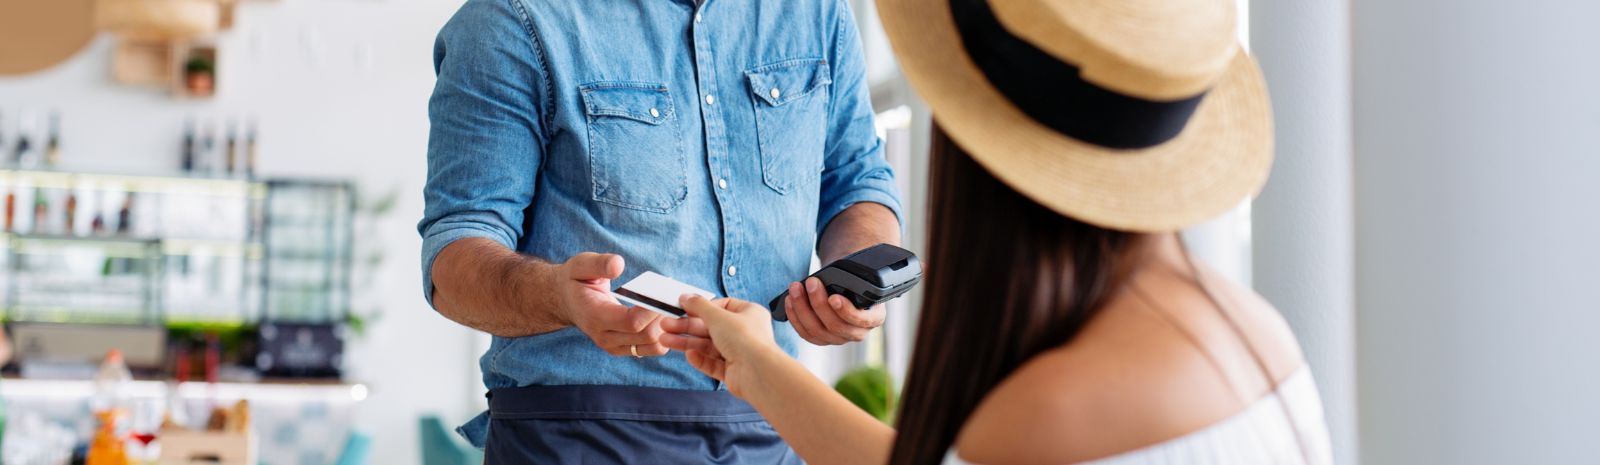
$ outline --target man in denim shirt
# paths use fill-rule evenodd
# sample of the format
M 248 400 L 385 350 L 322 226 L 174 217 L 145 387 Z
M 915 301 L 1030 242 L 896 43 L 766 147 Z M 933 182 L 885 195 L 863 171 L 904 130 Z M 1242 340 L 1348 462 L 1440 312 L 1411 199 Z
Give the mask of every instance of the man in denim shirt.
M 872 245 L 899 242 L 898 197 L 876 133 L 856 27 L 846 0 L 469 0 L 439 34 L 435 51 L 437 83 L 432 97 L 422 261 L 425 293 L 433 307 L 452 321 L 495 335 L 481 361 L 491 409 L 459 430 L 475 445 L 485 447 L 488 463 L 794 463 L 799 461 L 753 410 L 658 344 L 658 314 L 620 306 L 608 291 L 644 271 L 653 271 L 719 294 L 760 302 L 785 292 L 791 323 L 774 323 L 780 344 L 793 355 L 797 336 L 820 346 L 859 341 L 886 319 L 883 308 L 861 310 L 805 281 L 813 250 L 824 263 Z

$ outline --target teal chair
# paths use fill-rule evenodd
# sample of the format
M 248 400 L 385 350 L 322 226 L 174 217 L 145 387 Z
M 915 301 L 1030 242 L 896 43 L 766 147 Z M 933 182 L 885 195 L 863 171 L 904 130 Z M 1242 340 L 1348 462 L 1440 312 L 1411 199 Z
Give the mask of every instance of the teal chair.
M 372 439 L 368 434 L 353 430 L 348 435 L 344 447 L 334 465 L 367 465 L 370 456 Z
M 456 435 L 439 417 L 430 415 L 420 418 L 419 425 L 421 440 L 422 465 L 482 465 L 484 460 L 482 451 L 467 444 Z

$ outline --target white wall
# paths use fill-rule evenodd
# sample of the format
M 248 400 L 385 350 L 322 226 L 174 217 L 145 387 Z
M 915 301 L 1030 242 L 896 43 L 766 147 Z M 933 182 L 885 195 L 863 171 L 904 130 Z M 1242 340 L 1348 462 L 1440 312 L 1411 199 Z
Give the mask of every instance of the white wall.
M 220 38 L 219 97 L 211 101 L 178 101 L 160 91 L 121 87 L 108 83 L 110 37 L 102 37 L 71 61 L 41 73 L 20 77 L 0 77 L 0 129 L 10 141 L 18 110 L 42 112 L 59 107 L 64 117 L 63 160 L 67 168 L 149 172 L 177 167 L 184 117 L 257 114 L 261 125 L 261 172 L 270 175 L 301 175 L 355 178 L 371 194 L 398 188 L 401 195 L 396 211 L 382 221 L 383 235 L 357 241 L 380 240 L 388 258 L 376 279 L 375 289 L 358 307 L 383 309 L 366 338 L 355 342 L 349 353 L 350 379 L 369 384 L 372 393 L 359 415 L 359 426 L 377 437 L 372 464 L 417 464 L 416 417 L 425 412 L 441 413 L 450 421 L 464 420 L 479 393 L 470 331 L 437 316 L 421 299 L 417 258 L 420 242 L 413 228 L 422 208 L 421 188 L 425 173 L 426 103 L 432 84 L 431 54 L 434 35 L 461 2 L 417 0 L 359 1 L 283 0 L 243 4 L 237 29 Z
M 1554 0 L 1511 2 L 1481 0 L 1354 0 L 1353 6 L 1359 394 L 1362 460 L 1368 464 L 1600 464 L 1600 302 L 1600 127 L 1600 27 L 1600 2 Z
M 1322 0 L 1305 2 L 1257 2 L 1251 13 L 1254 36 L 1252 49 L 1263 70 L 1272 97 L 1277 149 L 1271 178 L 1254 205 L 1254 287 L 1282 312 L 1298 337 L 1322 395 L 1336 463 L 1354 465 L 1357 459 L 1355 353 L 1354 240 L 1352 182 L 1350 41 L 1349 2 L 1345 0 Z

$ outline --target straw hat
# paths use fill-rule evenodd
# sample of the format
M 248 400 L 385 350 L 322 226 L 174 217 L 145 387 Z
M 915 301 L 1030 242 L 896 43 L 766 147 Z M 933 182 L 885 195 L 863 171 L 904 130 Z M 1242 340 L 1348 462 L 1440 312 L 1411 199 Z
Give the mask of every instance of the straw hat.
M 1223 213 L 1259 191 L 1270 170 L 1273 143 L 1269 103 L 1260 70 L 1236 41 L 1234 0 L 877 0 L 879 14 L 907 79 L 930 106 L 941 128 L 991 174 L 1026 196 L 1059 213 L 1103 227 L 1135 231 L 1169 231 L 1189 226 Z

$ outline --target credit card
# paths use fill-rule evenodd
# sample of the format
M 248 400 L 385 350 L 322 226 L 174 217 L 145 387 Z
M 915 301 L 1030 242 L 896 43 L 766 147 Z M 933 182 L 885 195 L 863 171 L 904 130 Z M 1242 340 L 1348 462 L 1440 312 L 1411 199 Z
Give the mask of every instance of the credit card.
M 640 307 L 674 317 L 682 317 L 687 313 L 676 304 L 683 294 L 693 294 L 702 296 L 708 299 L 716 299 L 715 294 L 650 271 L 647 271 L 613 291 L 613 295 L 624 305 L 631 307 Z

